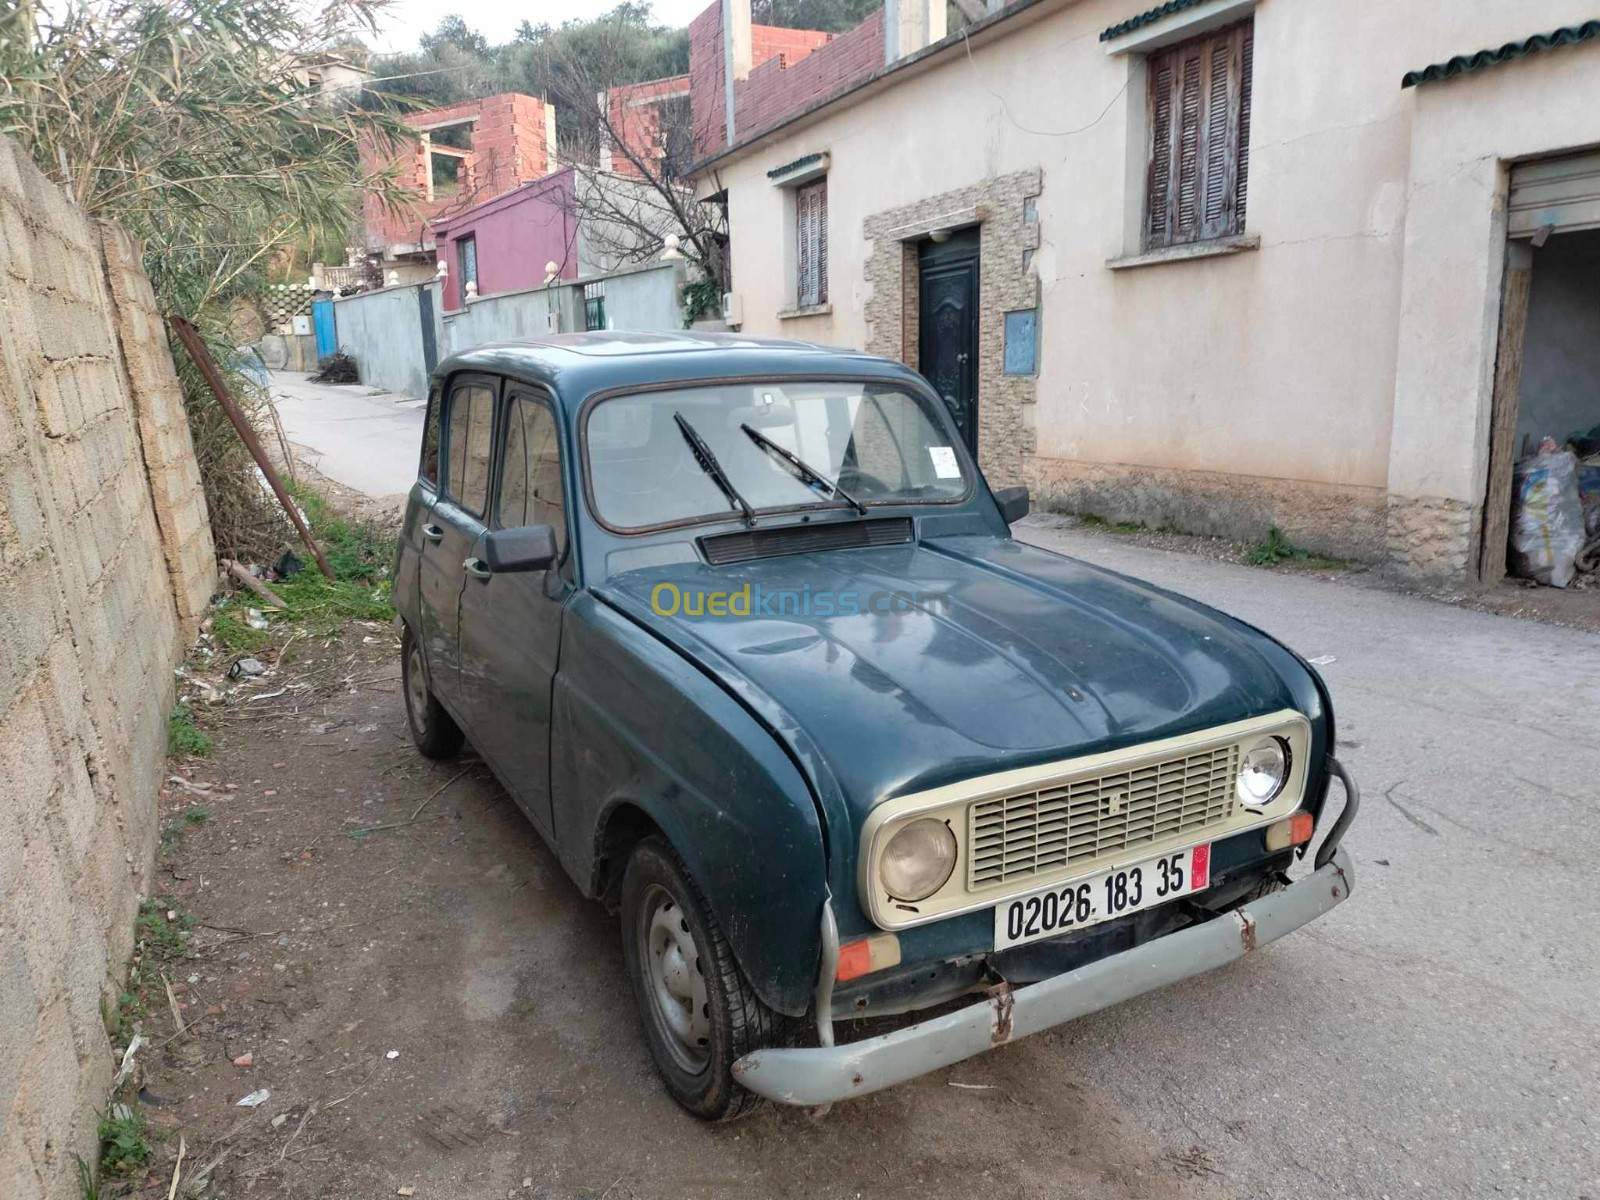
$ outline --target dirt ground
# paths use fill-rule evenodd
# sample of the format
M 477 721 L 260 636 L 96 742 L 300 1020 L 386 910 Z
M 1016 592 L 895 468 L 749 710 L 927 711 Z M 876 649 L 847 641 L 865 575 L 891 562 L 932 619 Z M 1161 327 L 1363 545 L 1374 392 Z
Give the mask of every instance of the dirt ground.
M 143 1050 L 140 1095 L 150 1121 L 169 1130 L 142 1178 L 103 1185 L 101 1196 L 167 1195 L 180 1133 L 186 1150 L 179 1193 L 224 1196 L 483 1198 L 810 1197 L 1213 1197 L 1226 1194 L 1202 1150 L 1153 1144 L 1112 1098 L 1058 1066 L 1069 1028 L 835 1110 L 827 1119 L 772 1106 L 735 1125 L 708 1128 L 682 1113 L 658 1086 L 624 977 L 615 918 L 580 897 L 547 848 L 478 759 L 429 764 L 411 748 L 403 714 L 397 640 L 388 626 L 355 622 L 342 638 L 296 641 L 285 661 L 248 689 L 260 697 L 200 715 L 216 744 L 211 758 L 174 762 L 162 802 L 169 835 L 160 866 L 161 904 L 196 921 L 185 957 L 162 964 L 187 1029 L 180 1034 L 158 985 L 143 1027 L 157 1048 Z M 261 1088 L 271 1097 L 253 1109 L 236 1102 Z

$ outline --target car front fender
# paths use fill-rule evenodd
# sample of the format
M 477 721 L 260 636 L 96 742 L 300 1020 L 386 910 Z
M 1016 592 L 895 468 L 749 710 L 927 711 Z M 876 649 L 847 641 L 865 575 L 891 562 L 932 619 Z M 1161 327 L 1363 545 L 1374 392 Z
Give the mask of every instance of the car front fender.
M 605 888 L 606 830 L 619 809 L 629 807 L 648 819 L 672 844 L 710 905 L 752 987 L 769 1007 L 795 1017 L 808 1011 L 816 981 L 820 914 L 826 891 L 824 837 L 816 806 L 799 770 L 770 731 L 713 679 L 639 625 L 589 594 L 574 599 L 563 622 L 562 648 L 552 707 L 552 777 L 558 850 L 564 867 L 590 896 Z

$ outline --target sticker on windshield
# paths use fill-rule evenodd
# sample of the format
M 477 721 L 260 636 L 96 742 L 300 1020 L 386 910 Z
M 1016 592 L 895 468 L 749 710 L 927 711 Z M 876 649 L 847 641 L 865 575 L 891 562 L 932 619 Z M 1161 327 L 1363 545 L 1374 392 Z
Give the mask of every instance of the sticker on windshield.
M 946 446 L 929 446 L 928 452 L 932 461 L 937 478 L 944 479 L 951 479 L 960 478 L 961 474 L 959 465 L 952 447 Z

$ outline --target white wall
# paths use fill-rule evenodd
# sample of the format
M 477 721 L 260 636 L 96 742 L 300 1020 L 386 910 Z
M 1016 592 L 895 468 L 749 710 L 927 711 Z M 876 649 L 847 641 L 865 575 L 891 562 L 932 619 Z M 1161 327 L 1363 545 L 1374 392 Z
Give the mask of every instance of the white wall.
M 1125 0 L 1045 4 L 1048 15 L 1004 38 L 951 55 L 863 103 L 833 111 L 714 169 L 730 197 L 733 284 L 743 300 L 746 331 L 863 346 L 866 342 L 863 221 L 868 215 L 1028 166 L 1044 169 L 1035 270 L 1041 282 L 1037 449 L 1040 458 L 1241 475 L 1380 494 L 1386 489 L 1469 504 L 1482 497 L 1484 466 L 1479 450 L 1503 239 L 1494 212 L 1505 181 L 1498 157 L 1600 141 L 1600 46 L 1566 47 L 1450 81 L 1401 90 L 1405 71 L 1595 16 L 1591 0 L 1407 0 L 1262 0 L 1257 9 L 1247 233 L 1260 236 L 1258 251 L 1113 272 L 1105 263 L 1127 252 L 1128 181 L 1140 178 L 1142 107 L 1137 59 L 1107 55 L 1097 33 L 1139 9 Z M 821 150 L 830 153 L 830 315 L 780 320 L 774 314 L 793 305 L 784 288 L 782 191 L 765 178 L 768 169 Z

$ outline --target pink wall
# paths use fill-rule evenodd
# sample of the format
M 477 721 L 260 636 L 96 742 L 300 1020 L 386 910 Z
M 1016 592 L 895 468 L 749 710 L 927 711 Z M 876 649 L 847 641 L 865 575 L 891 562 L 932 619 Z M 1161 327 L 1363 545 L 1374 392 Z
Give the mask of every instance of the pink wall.
M 559 265 L 562 279 L 577 278 L 576 222 L 572 211 L 574 172 L 569 168 L 432 224 L 439 259 L 449 264 L 443 305 L 448 312 L 462 308 L 462 278 L 459 240 L 470 235 L 476 240 L 479 296 L 544 285 L 546 263 L 553 261 Z

